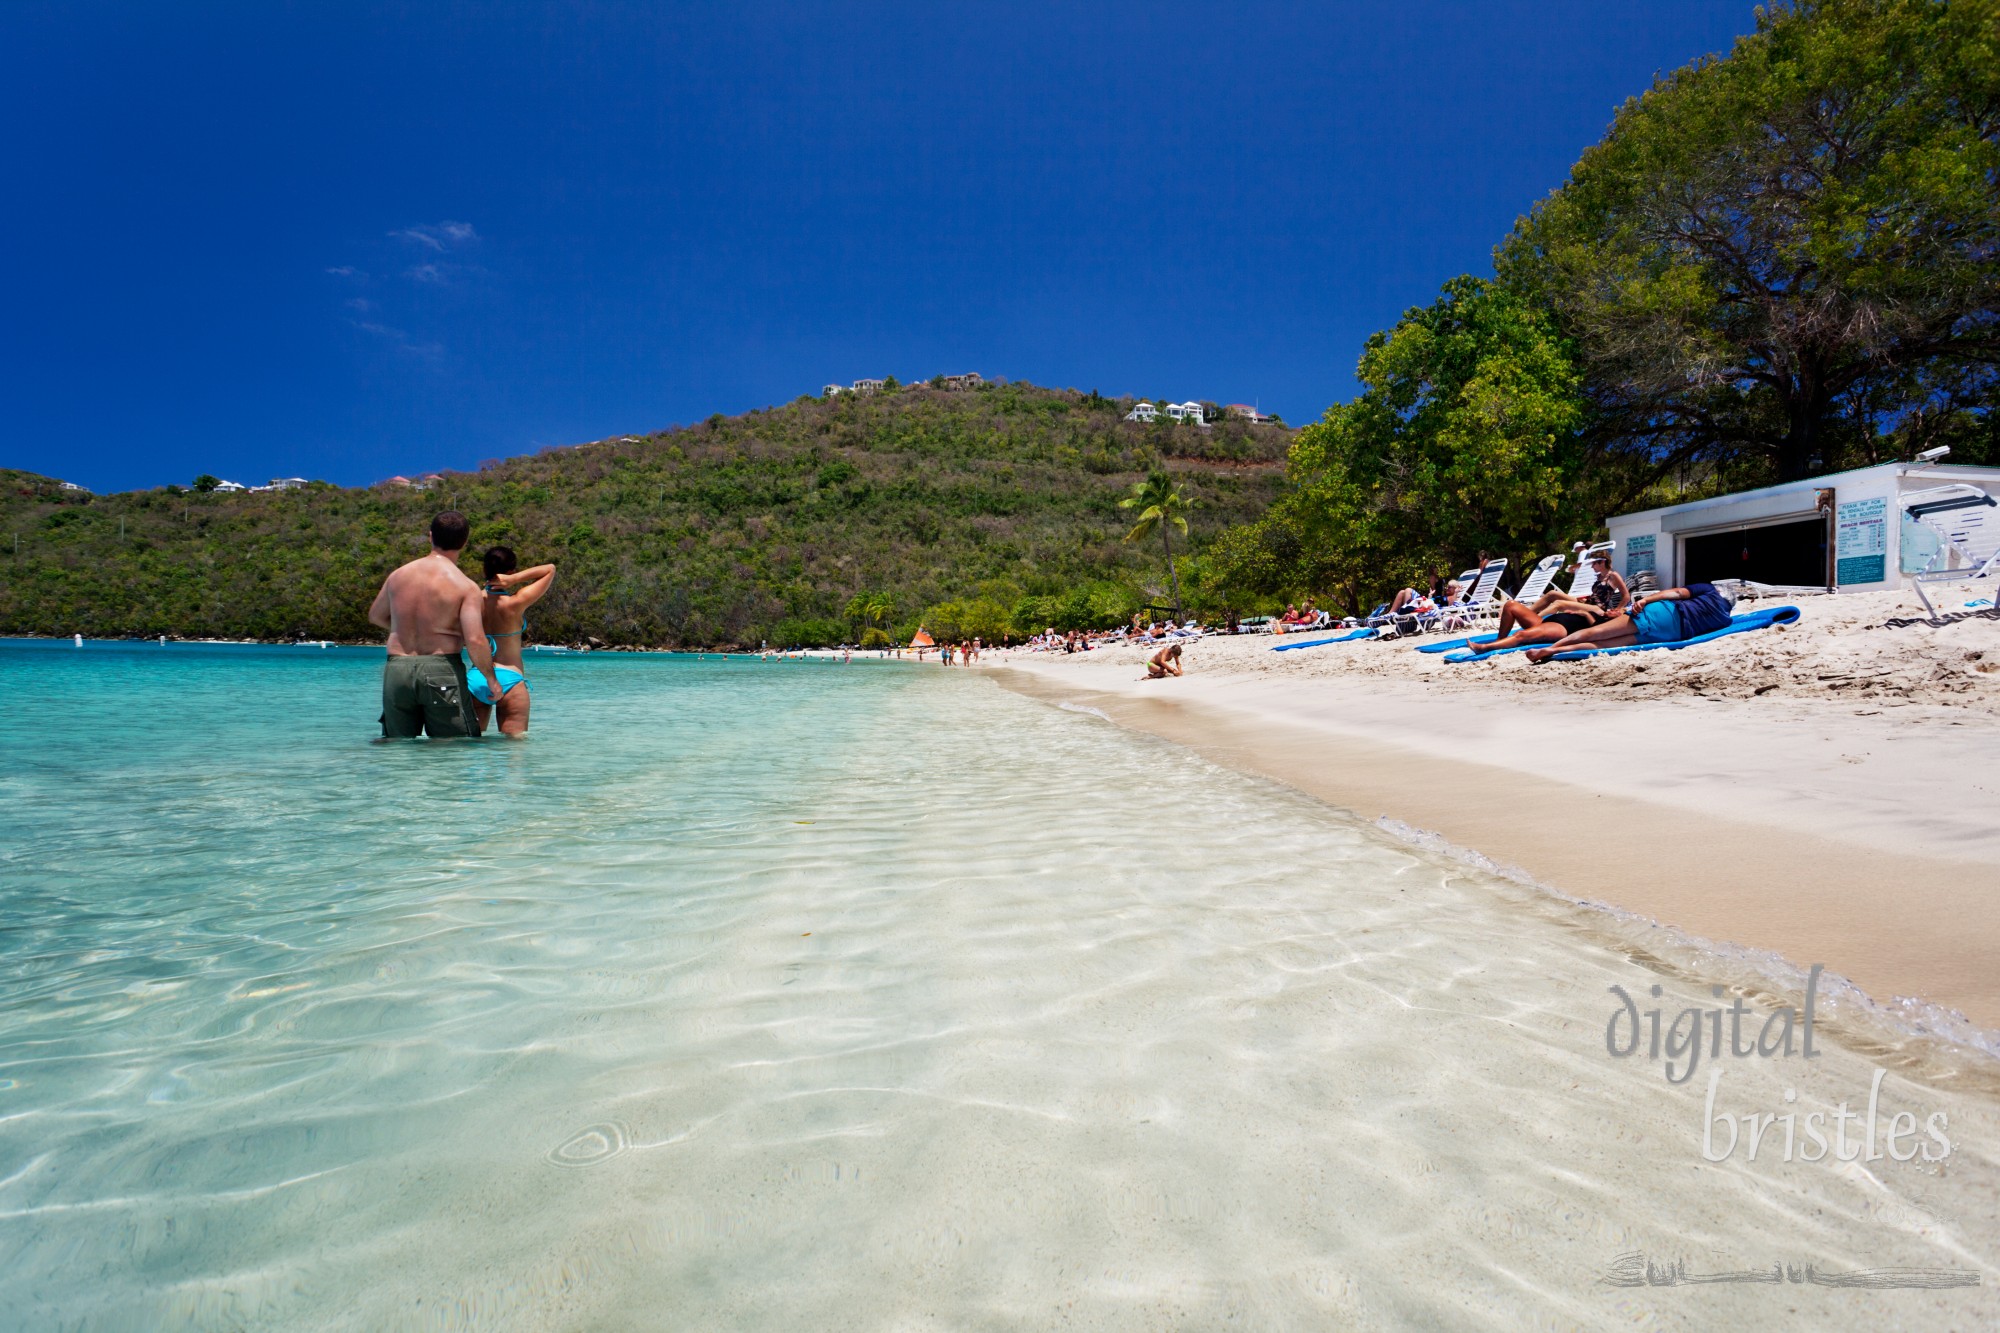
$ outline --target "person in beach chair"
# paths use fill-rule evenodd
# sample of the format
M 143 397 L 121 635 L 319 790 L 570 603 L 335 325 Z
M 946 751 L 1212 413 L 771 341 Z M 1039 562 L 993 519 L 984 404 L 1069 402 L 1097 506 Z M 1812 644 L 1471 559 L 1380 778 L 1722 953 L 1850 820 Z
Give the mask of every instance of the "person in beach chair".
M 1595 576 L 1585 597 L 1579 599 L 1554 588 L 1538 597 L 1532 606 L 1510 599 L 1501 608 L 1494 641 L 1478 641 L 1467 645 L 1482 654 L 1532 644 L 1557 642 L 1571 634 L 1595 627 L 1624 612 L 1630 597 L 1624 580 L 1610 569 L 1609 553 L 1601 552 L 1591 556 Z
M 1290 633 L 1317 627 L 1321 622 L 1321 616 L 1309 597 L 1302 608 L 1288 606 L 1285 614 L 1272 626 L 1272 632 L 1276 634 Z
M 1184 675 L 1180 660 L 1182 656 L 1183 646 L 1179 641 L 1169 644 L 1155 652 L 1147 661 L 1147 675 L 1141 679 L 1152 680 L 1162 679 L 1170 675 L 1176 677 Z
M 1634 604 L 1629 614 L 1617 614 L 1594 626 L 1575 632 L 1546 647 L 1531 649 L 1525 654 L 1530 661 L 1545 661 L 1558 652 L 1609 648 L 1638 644 L 1673 643 L 1725 628 L 1731 621 L 1732 602 L 1729 596 L 1710 583 L 1696 583 L 1644 595 Z
M 1433 573 L 1430 577 L 1423 592 L 1414 586 L 1404 587 L 1395 593 L 1385 611 L 1379 613 L 1385 620 L 1408 614 L 1427 614 L 1437 609 L 1438 604 L 1444 600 L 1446 595 L 1446 582 L 1442 575 Z M 1426 607 L 1419 608 L 1420 603 L 1429 603 Z
M 1588 564 L 1590 576 L 1582 579 L 1572 578 L 1572 592 L 1550 587 L 1525 609 L 1543 618 L 1564 602 L 1589 602 L 1610 615 L 1624 611 L 1630 600 L 1630 590 L 1624 579 L 1612 570 L 1610 552 L 1605 550 L 1592 551 L 1571 573 L 1582 574 L 1581 564 Z M 1509 599 L 1501 612 L 1502 635 L 1508 632 L 1509 612 L 1514 612 L 1516 620 L 1524 604 L 1518 599 Z M 1579 594 L 1575 589 L 1580 581 L 1585 590 Z
M 514 551 L 497 545 L 486 552 L 482 561 L 485 575 L 483 617 L 489 648 L 499 676 L 498 729 L 503 736 L 523 737 L 529 726 L 530 692 L 525 675 L 522 648 L 526 612 L 548 592 L 557 568 L 551 563 L 519 571 Z M 485 729 L 496 703 L 485 680 L 474 682 L 471 692 L 481 731 Z

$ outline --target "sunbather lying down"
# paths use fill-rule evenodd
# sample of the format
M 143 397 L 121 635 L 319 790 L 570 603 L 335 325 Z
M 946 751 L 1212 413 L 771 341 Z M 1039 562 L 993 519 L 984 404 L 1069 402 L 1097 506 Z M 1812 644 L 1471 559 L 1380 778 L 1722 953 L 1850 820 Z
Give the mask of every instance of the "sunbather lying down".
M 1570 634 L 1545 647 L 1530 649 L 1525 654 L 1530 661 L 1544 661 L 1559 652 L 1619 647 L 1633 644 L 1666 643 L 1692 638 L 1729 625 L 1732 604 L 1728 596 L 1709 583 L 1696 583 L 1648 594 L 1636 602 L 1630 615 L 1620 614 Z
M 1467 647 L 1481 654 L 1534 645 L 1554 643 L 1578 632 L 1603 624 L 1611 614 L 1595 603 L 1558 596 L 1541 598 L 1534 609 L 1513 600 L 1503 606 L 1498 627 L 1498 638 L 1492 641 L 1469 640 Z

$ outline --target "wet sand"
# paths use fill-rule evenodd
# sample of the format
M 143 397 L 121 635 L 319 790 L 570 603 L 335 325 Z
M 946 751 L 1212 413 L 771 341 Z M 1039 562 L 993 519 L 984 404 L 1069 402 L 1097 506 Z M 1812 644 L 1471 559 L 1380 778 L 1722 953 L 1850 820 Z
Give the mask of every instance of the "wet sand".
M 1716 941 L 1776 952 L 1799 966 L 1821 961 L 1886 1006 L 1907 996 L 1957 1011 L 1984 1029 L 2000 1029 L 2000 804 L 2000 722 L 1983 708 L 1906 706 L 1861 713 L 1846 699 L 1607 698 L 1601 693 L 1514 689 L 1492 676 L 1444 681 L 1329 672 L 1324 657 L 1309 671 L 1271 668 L 1314 652 L 1271 655 L 1267 639 L 1205 642 L 1190 651 L 1188 677 L 1141 683 L 1138 649 L 1099 650 L 1083 658 L 1014 654 L 996 676 L 1011 689 L 1096 710 L 1118 723 L 1180 742 L 1222 764 L 1267 776 L 1370 819 L 1386 818 L 1429 831 L 1569 895 L 1642 915 Z M 1366 644 L 1318 651 L 1418 657 L 1396 644 Z

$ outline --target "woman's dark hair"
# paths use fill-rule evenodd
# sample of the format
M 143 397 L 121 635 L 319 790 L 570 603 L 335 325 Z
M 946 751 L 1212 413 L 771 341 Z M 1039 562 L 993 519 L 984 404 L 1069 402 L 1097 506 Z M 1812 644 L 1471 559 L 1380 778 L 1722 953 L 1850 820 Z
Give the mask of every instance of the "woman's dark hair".
M 517 557 L 511 549 L 503 546 L 496 546 L 489 549 L 483 557 L 484 574 L 489 581 L 498 575 L 514 572 L 518 566 Z

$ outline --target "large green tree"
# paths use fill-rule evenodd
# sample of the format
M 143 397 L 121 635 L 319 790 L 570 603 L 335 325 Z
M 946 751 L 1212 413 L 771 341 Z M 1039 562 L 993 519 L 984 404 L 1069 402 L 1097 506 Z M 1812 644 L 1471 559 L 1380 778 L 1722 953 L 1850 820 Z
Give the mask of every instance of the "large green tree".
M 1502 280 L 1551 302 L 1583 353 L 1587 382 L 1608 441 L 1649 464 L 1655 477 L 1695 460 L 1735 469 L 1737 481 L 1791 479 L 1953 439 L 1990 447 L 2000 324 L 2000 0 L 1799 0 L 1759 10 L 1758 27 L 1728 54 L 1672 73 L 1620 109 L 1606 138 L 1583 155 L 1564 186 L 1521 221 L 1498 255 Z
M 1353 607 L 1426 571 L 1455 572 L 1480 549 L 1498 553 L 1546 552 L 1589 527 L 1582 428 L 1587 415 L 1570 346 L 1542 308 L 1491 282 L 1463 276 L 1447 283 L 1438 302 L 1406 313 L 1393 330 L 1371 336 L 1359 363 L 1363 393 L 1302 430 L 1288 455 L 1292 490 L 1261 523 L 1225 534 L 1211 545 L 1210 576 L 1258 594 L 1331 593 Z

